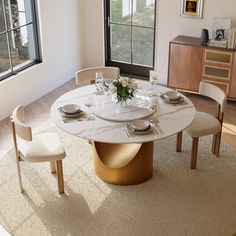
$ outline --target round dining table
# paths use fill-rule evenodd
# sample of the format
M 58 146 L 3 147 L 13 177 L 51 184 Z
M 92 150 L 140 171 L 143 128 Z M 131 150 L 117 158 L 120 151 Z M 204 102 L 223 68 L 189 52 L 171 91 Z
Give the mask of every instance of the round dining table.
M 51 117 L 54 123 L 63 130 L 75 136 L 89 140 L 93 147 L 93 154 L 94 168 L 97 176 L 106 182 L 119 185 L 129 185 L 143 183 L 153 176 L 153 149 L 154 141 L 176 134 L 183 130 L 192 122 L 196 112 L 194 105 L 186 96 L 182 95 L 182 100 L 178 103 L 167 103 L 162 99 L 160 95 L 172 89 L 158 85 L 153 86 L 142 82 L 137 85 L 139 85 L 139 89 L 132 100 L 125 105 L 117 104 L 112 95 L 99 94 L 95 85 L 89 85 L 77 88 L 66 93 L 60 97 L 52 104 L 51 111 Z M 129 132 L 127 128 L 131 121 L 138 119 L 144 119 L 150 122 L 151 128 L 150 132 L 142 133 Z M 83 112 L 78 116 L 65 116 L 62 111 L 62 107 L 68 104 L 76 104 Z

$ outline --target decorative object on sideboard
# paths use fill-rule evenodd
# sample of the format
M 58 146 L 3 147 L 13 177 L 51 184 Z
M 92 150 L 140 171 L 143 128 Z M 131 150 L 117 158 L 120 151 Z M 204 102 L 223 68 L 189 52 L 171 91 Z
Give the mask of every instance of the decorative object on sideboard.
M 231 19 L 229 18 L 214 17 L 213 19 L 212 34 L 212 39 L 217 40 L 215 41 L 227 40 L 228 38 L 229 31 L 231 26 Z
M 203 46 L 207 46 L 209 39 L 209 34 L 207 29 L 202 29 L 201 34 L 201 43 Z
M 236 49 L 236 28 L 231 28 L 229 32 L 228 43 L 228 49 Z
M 209 43 L 209 46 L 212 46 L 226 48 L 228 44 L 228 40 L 231 23 L 231 19 L 230 18 L 226 18 L 214 17 L 213 20 L 212 34 L 212 38 Z
M 203 0 L 182 0 L 181 5 L 181 11 L 180 15 L 185 17 L 196 18 L 202 18 L 202 12 L 203 4 Z

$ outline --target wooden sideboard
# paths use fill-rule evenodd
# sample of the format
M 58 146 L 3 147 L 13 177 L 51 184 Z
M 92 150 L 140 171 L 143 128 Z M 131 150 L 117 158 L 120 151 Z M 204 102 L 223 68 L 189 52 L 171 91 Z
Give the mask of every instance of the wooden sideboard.
M 168 79 L 168 86 L 176 88 L 181 90 L 185 90 L 194 92 L 198 92 L 199 86 L 200 81 L 205 81 L 213 84 L 223 89 L 226 93 L 229 98 L 236 98 L 236 50 L 229 50 L 224 48 L 203 46 L 202 47 L 200 38 L 191 37 L 185 36 L 178 36 L 169 42 L 169 56 Z

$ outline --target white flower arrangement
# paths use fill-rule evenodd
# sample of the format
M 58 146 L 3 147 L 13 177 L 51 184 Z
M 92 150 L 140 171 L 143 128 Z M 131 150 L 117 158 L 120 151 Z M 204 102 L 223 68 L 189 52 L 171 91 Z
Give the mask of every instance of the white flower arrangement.
M 134 96 L 135 91 L 138 89 L 138 86 L 136 82 L 132 79 L 128 77 L 120 77 L 120 76 L 116 79 L 112 81 L 114 82 L 111 83 L 109 88 L 110 94 L 115 94 L 116 92 L 116 96 L 117 102 L 123 103 L 124 102 L 128 99 L 132 99 Z

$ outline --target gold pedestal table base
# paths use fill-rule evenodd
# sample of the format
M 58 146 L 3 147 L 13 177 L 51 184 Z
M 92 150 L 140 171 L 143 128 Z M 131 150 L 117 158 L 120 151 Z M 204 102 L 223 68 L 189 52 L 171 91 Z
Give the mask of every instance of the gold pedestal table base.
M 142 183 L 146 181 L 152 177 L 153 171 L 153 142 L 149 142 L 140 144 L 136 143 L 128 144 L 113 144 L 98 142 L 94 142 L 93 146 L 94 166 L 97 176 L 106 182 L 117 185 L 132 185 Z

